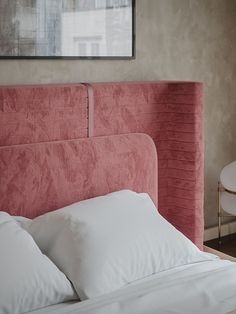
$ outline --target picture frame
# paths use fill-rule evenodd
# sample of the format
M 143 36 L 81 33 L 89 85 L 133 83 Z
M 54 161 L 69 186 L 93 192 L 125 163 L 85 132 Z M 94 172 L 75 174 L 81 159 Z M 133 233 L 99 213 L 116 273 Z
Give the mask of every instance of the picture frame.
M 6 0 L 0 0 L 0 59 L 135 59 L 135 0 L 11 0 L 10 2 Z

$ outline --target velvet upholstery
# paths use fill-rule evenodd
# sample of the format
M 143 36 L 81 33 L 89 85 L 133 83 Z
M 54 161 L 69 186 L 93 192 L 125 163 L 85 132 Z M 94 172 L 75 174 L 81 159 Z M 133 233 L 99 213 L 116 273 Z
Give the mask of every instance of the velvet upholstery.
M 80 84 L 70 85 L 53 85 L 31 86 L 18 86 L 0 87 L 0 146 L 6 145 L 41 142 L 43 141 L 58 140 L 87 137 L 87 90 L 85 86 Z
M 9 146 L 0 148 L 0 210 L 4 210 L 13 215 L 21 215 L 32 218 L 44 213 L 57 209 L 78 201 L 123 189 L 129 189 L 139 192 L 147 192 L 157 204 L 157 179 L 155 173 L 157 169 L 156 147 L 150 137 L 144 134 L 129 134 L 127 135 L 119 135 L 53 142 Z
M 83 84 L 32 86 L 0 87 L 0 145 L 5 146 L 9 145 L 79 138 L 83 138 L 89 135 L 97 136 L 135 132 L 140 132 L 149 134 L 155 142 L 158 152 L 158 203 L 159 211 L 172 223 L 201 248 L 203 241 L 203 196 L 204 192 L 203 169 L 203 158 L 204 154 L 203 145 L 203 87 L 201 83 L 189 82 L 158 82 L 139 82 L 125 83 Z
M 203 205 L 204 183 L 203 167 L 204 163 L 203 114 L 203 84 L 194 82 L 139 82 L 135 83 L 116 83 L 92 84 L 94 91 L 94 136 L 135 132 L 143 132 L 149 134 L 153 139 L 156 145 L 158 153 L 158 188 L 158 203 L 159 211 L 174 225 L 200 247 L 202 247 L 204 226 L 203 219 Z

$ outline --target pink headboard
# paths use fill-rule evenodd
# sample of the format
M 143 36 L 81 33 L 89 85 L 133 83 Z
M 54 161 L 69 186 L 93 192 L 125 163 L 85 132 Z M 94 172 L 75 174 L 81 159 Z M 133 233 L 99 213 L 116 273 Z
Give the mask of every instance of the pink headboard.
M 74 139 L 87 137 L 87 90 L 85 86 L 81 84 L 72 84 L 70 85 L 62 85 L 12 86 L 0 87 L 0 146 L 17 144 L 34 143 L 55 140 Z
M 91 84 L 94 96 L 94 136 L 135 132 L 142 132 L 151 136 L 156 145 L 158 153 L 158 207 L 161 214 L 201 248 L 203 244 L 204 220 L 203 209 L 204 187 L 204 128 L 203 105 L 203 84 L 198 82 L 168 82 L 158 81 L 156 82 L 110 83 L 97 83 Z
M 171 82 L 155 81 L 149 82 L 112 83 L 23 86 L 10 86 L 0 87 L 0 146 L 61 140 L 77 139 L 82 138 L 141 132 L 149 135 L 153 139 L 158 151 L 158 202 L 159 212 L 195 243 L 202 248 L 204 226 L 203 215 L 204 177 L 203 172 L 204 160 L 203 111 L 203 84 L 196 82 Z
M 39 215 L 65 206 L 74 202 L 123 189 L 129 189 L 139 192 L 147 192 L 157 204 L 157 178 L 155 174 L 157 170 L 157 158 L 155 146 L 151 138 L 144 134 L 127 134 L 84 139 L 21 145 L 16 145 L 5 147 L 0 147 L 0 209 L 8 212 L 13 215 L 20 215 L 33 218 Z

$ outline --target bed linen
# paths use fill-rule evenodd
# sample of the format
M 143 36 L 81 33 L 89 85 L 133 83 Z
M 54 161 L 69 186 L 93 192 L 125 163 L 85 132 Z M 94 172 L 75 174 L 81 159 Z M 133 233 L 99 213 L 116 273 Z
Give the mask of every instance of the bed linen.
M 150 196 L 146 193 L 139 193 L 129 190 L 122 190 L 101 196 L 78 202 L 57 210 L 45 214 L 34 219 L 27 230 L 32 236 L 43 253 L 47 255 L 71 281 L 81 300 L 93 298 L 116 290 L 127 284 L 154 274 L 174 267 L 211 259 L 208 254 L 201 251 L 187 238 L 160 215 Z
M 104 295 L 100 297 L 76 303 L 53 306 L 36 311 L 30 312 L 34 314 L 120 314 L 167 314 L 171 313 L 180 314 L 191 314 L 195 313 L 208 314 L 218 314 L 231 312 L 236 309 L 236 263 L 222 260 L 216 258 L 214 261 L 207 261 L 183 266 L 159 273 L 133 283 L 115 292 Z
M 22 227 L 20 228 L 27 229 L 32 221 L 33 220 L 22 216 L 12 216 L 13 219 L 15 219 L 15 221 Z
M 28 311 L 70 300 L 74 300 L 78 298 L 70 282 L 66 277 L 47 256 L 43 255 L 31 236 L 16 222 L 14 218 L 7 213 L 0 211 L 0 314 L 15 314 L 24 313 Z

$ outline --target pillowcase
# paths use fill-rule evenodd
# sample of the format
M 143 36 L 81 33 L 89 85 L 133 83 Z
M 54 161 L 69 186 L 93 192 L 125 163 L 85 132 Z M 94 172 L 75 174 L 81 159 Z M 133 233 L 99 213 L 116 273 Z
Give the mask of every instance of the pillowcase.
M 134 281 L 177 266 L 212 259 L 208 254 L 202 252 L 189 240 L 162 217 L 158 212 L 150 197 L 146 194 L 138 194 L 128 190 L 124 190 L 99 197 L 82 201 L 39 217 L 32 221 L 29 227 L 29 231 L 45 254 L 49 256 L 68 277 L 72 282 L 78 294 L 81 299 L 92 298 L 118 289 L 125 285 Z
M 32 219 L 27 218 L 22 216 L 12 216 L 15 220 L 23 229 L 27 229 L 27 228 L 30 224 L 32 220 Z
M 30 235 L 23 229 L 19 225 L 10 215 L 4 212 L 0 212 L 0 313 L 8 313 L 15 314 L 24 313 L 39 308 L 77 298 L 76 294 L 71 284 L 64 274 L 45 256 L 41 252 Z

